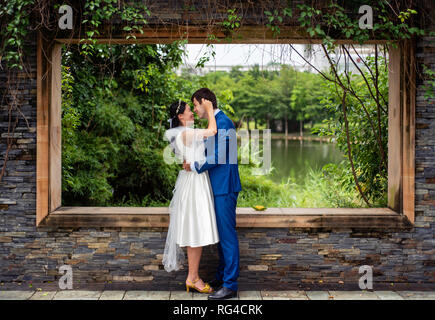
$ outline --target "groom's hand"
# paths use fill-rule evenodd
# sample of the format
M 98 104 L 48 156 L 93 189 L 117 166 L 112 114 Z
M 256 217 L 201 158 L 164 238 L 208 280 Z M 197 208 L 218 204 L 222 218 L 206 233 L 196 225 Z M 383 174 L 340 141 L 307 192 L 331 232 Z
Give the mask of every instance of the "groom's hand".
M 184 170 L 189 171 L 191 171 L 190 164 L 191 163 L 186 163 L 185 159 L 183 162 L 183 166 Z

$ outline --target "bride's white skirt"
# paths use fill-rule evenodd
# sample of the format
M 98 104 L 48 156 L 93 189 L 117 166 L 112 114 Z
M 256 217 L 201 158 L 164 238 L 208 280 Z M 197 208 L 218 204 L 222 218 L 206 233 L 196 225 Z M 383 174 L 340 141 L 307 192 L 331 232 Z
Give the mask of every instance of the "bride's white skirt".
M 195 247 L 213 244 L 219 242 L 219 238 L 216 221 L 214 206 L 214 201 L 211 186 L 207 170 L 200 174 L 189 171 L 181 170 L 178 175 L 174 190 L 174 194 L 169 207 L 170 211 L 170 220 L 162 263 L 168 272 L 180 269 L 185 260 L 183 251 L 181 247 L 188 246 Z

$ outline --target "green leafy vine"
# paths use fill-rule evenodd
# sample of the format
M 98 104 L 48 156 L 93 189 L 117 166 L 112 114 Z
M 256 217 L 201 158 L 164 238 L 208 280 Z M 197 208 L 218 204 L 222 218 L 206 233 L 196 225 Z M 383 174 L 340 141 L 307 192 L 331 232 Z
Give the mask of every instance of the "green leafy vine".
M 220 24 L 223 28 L 224 29 L 224 33 L 227 35 L 226 39 L 229 43 L 230 42 L 232 41 L 232 37 L 234 33 L 241 25 L 241 23 L 242 17 L 237 14 L 237 9 L 233 8 L 234 9 L 228 9 L 227 12 L 227 16 L 225 20 L 223 20 Z

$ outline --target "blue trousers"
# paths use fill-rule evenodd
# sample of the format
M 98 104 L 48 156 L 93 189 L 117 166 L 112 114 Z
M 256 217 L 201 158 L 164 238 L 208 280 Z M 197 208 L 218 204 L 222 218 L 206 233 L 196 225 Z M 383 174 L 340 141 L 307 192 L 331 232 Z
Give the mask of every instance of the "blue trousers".
M 216 219 L 220 241 L 218 242 L 219 264 L 215 278 L 223 281 L 223 286 L 224 286 L 234 291 L 238 291 L 238 284 L 237 279 L 239 275 L 239 246 L 236 228 L 236 209 L 238 192 L 231 192 L 229 194 L 214 196 Z

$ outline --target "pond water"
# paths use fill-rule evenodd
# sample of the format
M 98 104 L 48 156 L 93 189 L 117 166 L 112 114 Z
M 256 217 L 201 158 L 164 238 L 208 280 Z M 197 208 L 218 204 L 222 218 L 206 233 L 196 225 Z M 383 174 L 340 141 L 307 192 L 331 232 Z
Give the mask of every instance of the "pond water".
M 302 184 L 308 172 L 308 168 L 319 169 L 328 163 L 338 163 L 344 158 L 334 143 L 314 141 L 308 141 L 288 140 L 286 144 L 285 139 L 271 139 L 271 157 L 272 165 L 275 169 L 269 176 L 272 180 L 277 182 L 286 181 L 288 177 L 293 177 L 298 184 Z

